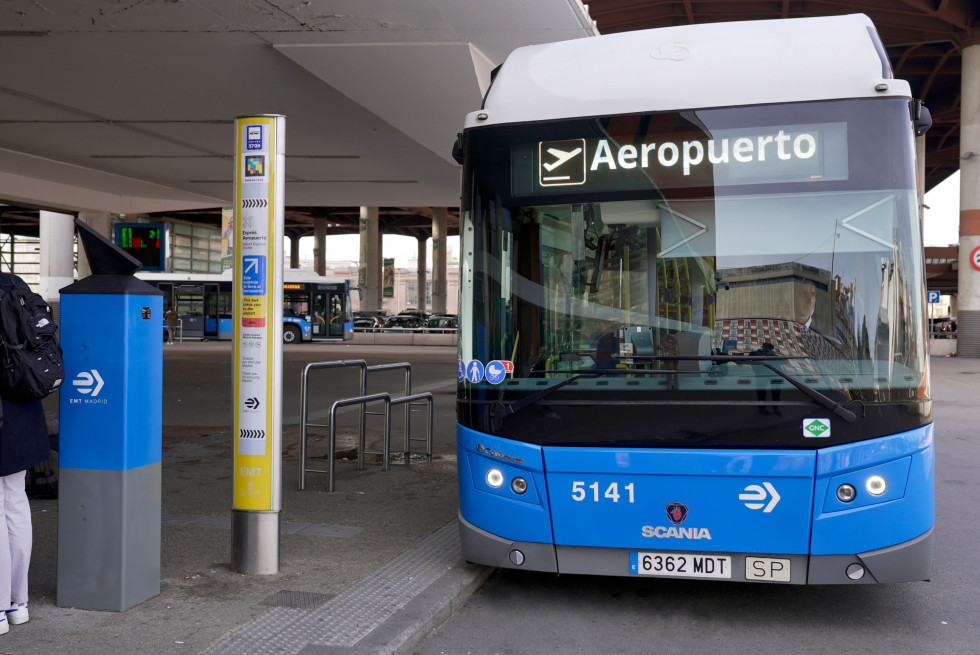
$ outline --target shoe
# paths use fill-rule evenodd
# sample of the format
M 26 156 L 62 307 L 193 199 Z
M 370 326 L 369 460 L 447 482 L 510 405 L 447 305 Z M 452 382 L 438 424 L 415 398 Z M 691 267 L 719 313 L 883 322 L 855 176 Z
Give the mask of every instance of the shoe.
M 29 615 L 27 603 L 20 603 L 16 605 L 12 605 L 10 609 L 6 610 L 6 621 L 13 625 L 17 625 L 25 623 L 29 620 Z
M 5 634 L 9 632 L 9 623 L 5 617 L 0 618 L 0 635 Z

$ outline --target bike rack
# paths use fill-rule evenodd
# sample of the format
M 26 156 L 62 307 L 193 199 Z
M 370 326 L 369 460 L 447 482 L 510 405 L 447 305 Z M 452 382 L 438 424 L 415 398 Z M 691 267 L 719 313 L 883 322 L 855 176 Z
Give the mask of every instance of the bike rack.
M 362 378 L 361 395 L 364 396 L 368 394 L 367 383 L 367 373 L 372 371 L 377 372 L 393 370 L 405 370 L 404 385 L 404 395 L 407 396 L 411 395 L 411 364 L 406 362 L 383 364 L 365 367 Z M 408 452 L 408 436 L 410 432 L 410 406 L 406 404 L 404 420 L 404 433 L 406 437 L 405 451 Z M 359 451 L 358 468 L 363 469 L 363 450 L 364 428 L 361 432 L 362 449 Z M 366 416 L 370 414 L 378 415 L 377 413 L 368 412 L 365 404 L 362 408 L 362 425 L 365 425 L 364 421 Z M 380 453 L 373 452 L 375 455 Z
M 386 472 L 389 468 L 391 427 L 390 412 L 391 405 L 405 404 L 404 449 L 405 466 L 410 465 L 411 441 L 423 441 L 419 438 L 412 439 L 410 431 L 410 414 L 412 405 L 421 406 L 420 400 L 426 401 L 428 411 L 425 441 L 427 458 L 431 461 L 434 417 L 432 393 L 411 394 L 411 365 L 405 362 L 370 366 L 363 360 L 339 360 L 306 364 L 303 373 L 301 391 L 301 426 L 298 488 L 305 489 L 306 472 L 329 473 L 329 490 L 333 492 L 334 482 L 336 435 L 336 414 L 338 409 L 357 405 L 361 407 L 358 429 L 358 469 L 363 469 L 366 439 L 366 418 L 368 414 L 385 416 L 383 453 L 370 453 L 383 455 L 383 468 Z M 309 422 L 309 378 L 312 371 L 317 370 L 355 367 L 360 369 L 360 396 L 338 400 L 331 407 L 328 423 L 322 424 Z M 389 393 L 367 394 L 367 371 L 405 370 L 405 395 L 393 400 Z M 328 470 L 308 469 L 306 464 L 308 427 L 322 427 L 330 430 Z M 367 404 L 384 400 L 385 405 L 384 412 L 367 412 Z
M 316 362 L 307 364 L 303 371 L 301 387 L 301 424 L 298 489 L 305 490 L 305 477 L 307 472 L 314 472 L 323 473 L 328 471 L 316 469 L 306 469 L 306 460 L 308 427 L 317 427 L 330 428 L 333 423 L 332 418 L 330 423 L 326 424 L 310 423 L 308 419 L 309 403 L 309 376 L 312 371 L 326 369 L 356 367 L 360 369 L 360 387 L 363 391 L 366 383 L 365 372 L 367 365 L 366 360 L 336 360 L 338 361 Z M 359 434 L 364 434 L 364 412 L 359 418 Z
M 388 460 L 390 456 L 390 407 L 394 405 L 406 404 L 406 411 L 413 401 L 425 400 L 427 405 L 427 420 L 425 441 L 426 445 L 426 455 L 430 462 L 432 457 L 433 420 L 434 414 L 433 397 L 431 391 L 412 395 L 408 395 L 394 399 L 390 399 L 386 406 L 386 419 L 383 470 L 388 471 Z M 406 467 L 410 462 L 410 441 L 424 441 L 419 438 L 413 439 L 407 431 L 405 436 L 405 450 L 403 454 Z M 358 469 L 363 469 L 363 457 L 365 453 L 365 436 L 363 431 L 360 436 Z M 366 395 L 361 398 L 372 398 Z M 365 402 L 361 407 L 367 407 Z M 406 430 L 408 425 L 406 420 Z
M 390 412 L 391 398 L 386 392 L 354 398 L 344 399 L 336 401 L 332 404 L 330 412 L 330 420 L 328 462 L 328 491 L 333 493 L 336 463 L 335 458 L 336 434 L 336 413 L 338 409 L 345 406 L 357 405 L 366 406 L 369 402 L 383 401 L 385 406 L 384 448 L 384 455 L 383 470 L 388 472 L 388 461 L 390 445 Z M 364 441 L 364 433 L 361 431 L 360 442 L 362 452 Z

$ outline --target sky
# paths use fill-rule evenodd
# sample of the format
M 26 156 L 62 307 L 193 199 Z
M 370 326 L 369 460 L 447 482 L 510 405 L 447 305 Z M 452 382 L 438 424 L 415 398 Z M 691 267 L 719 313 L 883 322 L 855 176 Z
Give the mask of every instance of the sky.
M 924 246 L 944 246 L 957 244 L 959 240 L 960 173 L 958 171 L 924 195 L 924 202 L 927 207 L 925 211 L 924 232 Z
M 925 195 L 924 246 L 945 246 L 959 243 L 959 229 L 960 173 L 956 172 Z M 395 257 L 397 268 L 405 268 L 417 257 L 417 242 L 415 238 L 396 235 L 384 235 L 383 240 L 383 258 Z M 359 235 L 337 235 L 327 238 L 327 261 L 359 261 Z M 313 238 L 301 239 L 301 257 L 312 259 Z M 451 259 L 459 253 L 459 237 L 447 237 L 447 249 Z M 427 257 L 431 268 L 431 240 L 427 247 Z

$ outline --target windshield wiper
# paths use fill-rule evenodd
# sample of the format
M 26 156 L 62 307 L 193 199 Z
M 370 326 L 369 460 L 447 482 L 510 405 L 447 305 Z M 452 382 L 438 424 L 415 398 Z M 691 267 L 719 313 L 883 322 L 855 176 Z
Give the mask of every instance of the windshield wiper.
M 798 389 L 838 416 L 849 422 L 854 422 L 857 418 L 856 414 L 816 389 L 777 368 L 767 361 L 758 361 L 754 362 L 750 361 L 746 363 L 756 363 L 761 364 L 781 377 L 789 382 Z M 786 359 L 788 358 L 776 357 L 772 359 Z
M 838 402 L 812 387 L 774 366 L 770 361 L 788 361 L 794 359 L 812 359 L 808 357 L 756 356 L 706 355 L 672 355 L 668 356 L 634 356 L 634 359 L 641 359 L 645 361 L 709 361 L 715 363 L 732 362 L 742 365 L 761 365 L 786 380 L 803 393 L 841 418 L 849 422 L 856 421 L 857 415 Z M 537 403 L 562 388 L 580 379 L 622 374 L 639 374 L 676 373 L 676 371 L 659 371 L 644 369 L 609 369 L 590 371 L 573 375 L 560 382 L 506 405 L 499 406 L 491 415 L 492 421 L 499 421 Z
M 827 408 L 834 414 L 849 422 L 854 422 L 857 418 L 856 414 L 821 392 L 772 365 L 769 361 L 788 361 L 794 359 L 813 359 L 809 357 L 759 356 L 707 355 L 671 355 L 669 356 L 653 356 L 633 357 L 647 361 L 663 360 L 668 361 L 710 361 L 715 363 L 728 362 L 751 365 L 760 364 L 789 382 L 795 387 L 821 405 Z
M 593 370 L 573 375 L 552 386 L 547 387 L 521 399 L 506 405 L 501 405 L 491 414 L 492 421 L 498 421 L 517 413 L 549 396 L 556 391 L 580 379 L 599 377 L 612 374 L 647 373 L 651 373 L 651 371 L 632 369 L 609 369 L 607 370 Z

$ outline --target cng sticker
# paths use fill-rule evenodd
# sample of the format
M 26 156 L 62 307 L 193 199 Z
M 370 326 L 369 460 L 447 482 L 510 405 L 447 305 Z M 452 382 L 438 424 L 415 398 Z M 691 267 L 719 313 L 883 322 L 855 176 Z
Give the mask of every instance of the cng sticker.
M 826 438 L 831 436 L 831 424 L 830 419 L 824 419 L 818 418 L 816 419 L 804 419 L 802 424 L 803 432 L 803 437 L 808 438 Z

